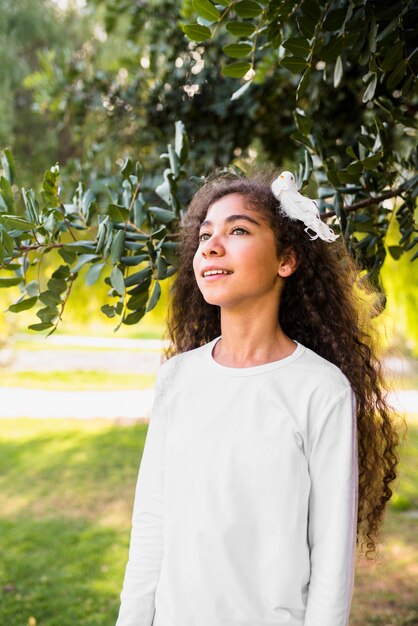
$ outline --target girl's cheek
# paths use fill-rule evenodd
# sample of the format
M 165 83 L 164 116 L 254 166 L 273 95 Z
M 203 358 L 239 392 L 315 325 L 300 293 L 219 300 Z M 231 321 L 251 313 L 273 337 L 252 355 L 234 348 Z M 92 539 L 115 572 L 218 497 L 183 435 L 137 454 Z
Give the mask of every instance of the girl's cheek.
M 197 255 L 198 253 L 197 251 L 193 259 L 193 269 L 196 282 L 198 282 L 199 272 Z

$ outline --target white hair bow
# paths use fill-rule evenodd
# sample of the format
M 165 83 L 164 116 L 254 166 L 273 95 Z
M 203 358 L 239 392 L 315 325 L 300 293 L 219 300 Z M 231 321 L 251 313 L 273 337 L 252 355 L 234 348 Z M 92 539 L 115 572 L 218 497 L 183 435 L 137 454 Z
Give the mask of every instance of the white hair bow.
M 312 240 L 319 238 L 325 241 L 330 242 L 335 241 L 338 237 L 330 227 L 321 220 L 319 211 L 315 202 L 311 199 L 304 196 L 298 192 L 294 175 L 288 171 L 283 171 L 272 183 L 271 188 L 274 195 L 280 202 L 283 213 L 293 220 L 301 220 L 306 226 L 305 230 Z

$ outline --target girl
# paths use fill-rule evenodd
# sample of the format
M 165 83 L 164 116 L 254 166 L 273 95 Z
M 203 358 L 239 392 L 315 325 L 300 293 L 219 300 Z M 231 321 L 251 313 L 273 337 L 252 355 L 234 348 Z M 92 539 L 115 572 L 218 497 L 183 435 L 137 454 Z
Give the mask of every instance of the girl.
M 278 200 L 293 176 L 287 172 L 276 180 L 260 175 L 247 178 L 228 173 L 210 177 L 192 201 L 183 224 L 180 265 L 173 293 L 169 326 L 171 345 L 157 376 L 156 395 L 137 483 L 130 548 L 117 626 L 347 626 L 352 596 L 356 550 L 361 535 L 369 553 L 375 551 L 375 541 L 396 473 L 398 437 L 380 383 L 380 369 L 369 338 L 360 321 L 355 291 L 356 270 L 348 252 L 323 222 L 303 204 L 296 220 L 287 202 Z

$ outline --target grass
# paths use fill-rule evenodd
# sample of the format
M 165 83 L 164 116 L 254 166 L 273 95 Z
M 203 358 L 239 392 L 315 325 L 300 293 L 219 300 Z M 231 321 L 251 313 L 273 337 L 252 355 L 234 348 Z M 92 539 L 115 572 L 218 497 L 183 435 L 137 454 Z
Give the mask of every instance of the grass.
M 87 390 L 135 390 L 148 389 L 153 387 L 155 380 L 155 374 L 135 374 L 90 370 L 46 371 L 20 371 L 12 372 L 5 370 L 0 374 L 0 385 L 4 387 L 20 387 L 36 389 L 76 391 Z
M 0 624 L 13 626 L 114 626 L 119 605 L 119 598 L 129 543 L 130 521 L 136 478 L 147 429 L 146 423 L 122 428 L 103 420 L 19 420 L 1 420 L 0 456 L 0 579 L 2 594 L 0 605 Z M 412 510 L 418 508 L 418 415 L 410 416 L 408 442 L 402 449 L 401 473 L 396 486 L 397 497 L 408 499 L 410 510 L 405 512 L 389 506 L 378 561 L 371 565 L 363 560 L 358 563 L 350 626 L 411 626 L 418 622 L 418 603 L 414 586 L 418 568 L 418 520 L 409 516 Z

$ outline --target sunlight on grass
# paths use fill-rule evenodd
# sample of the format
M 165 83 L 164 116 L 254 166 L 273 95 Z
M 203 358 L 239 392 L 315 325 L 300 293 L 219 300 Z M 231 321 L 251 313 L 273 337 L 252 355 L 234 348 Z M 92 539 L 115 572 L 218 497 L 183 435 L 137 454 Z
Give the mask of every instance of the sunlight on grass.
M 11 372 L 5 371 L 1 373 L 0 385 L 4 387 L 20 387 L 36 389 L 59 390 L 139 390 L 153 388 L 155 381 L 155 374 L 135 374 L 121 373 L 91 370 L 69 370 L 67 371 L 25 371 Z

